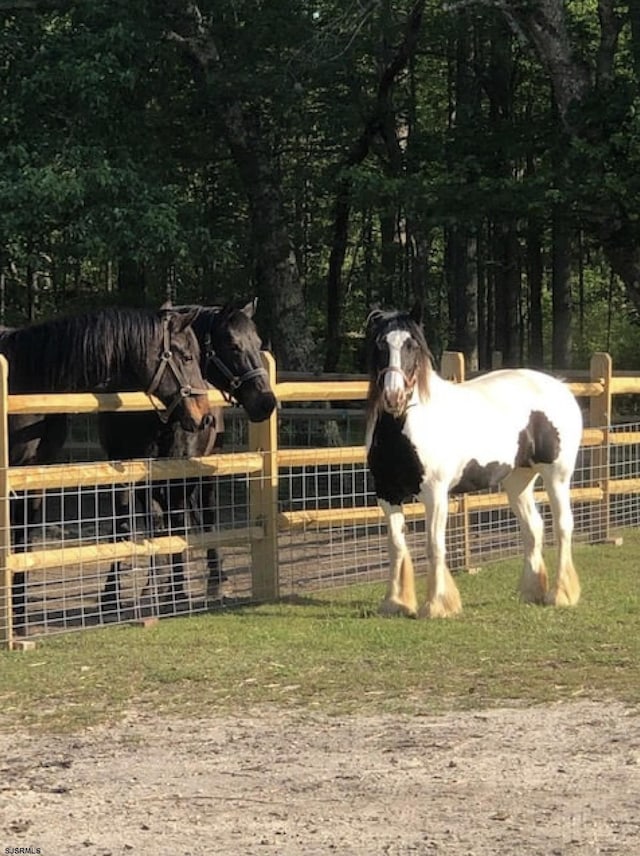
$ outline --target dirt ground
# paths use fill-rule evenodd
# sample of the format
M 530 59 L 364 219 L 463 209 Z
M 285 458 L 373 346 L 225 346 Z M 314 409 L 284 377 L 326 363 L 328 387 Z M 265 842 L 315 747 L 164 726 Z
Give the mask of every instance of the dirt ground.
M 580 702 L 525 709 L 505 709 L 427 717 L 379 716 L 329 717 L 312 713 L 266 711 L 247 716 L 179 720 L 132 714 L 115 727 L 90 729 L 74 736 L 31 736 L 25 733 L 0 733 L 0 853 L 39 853 L 43 856 L 141 854 L 180 856 L 207 854 L 432 854 L 465 855 L 639 854 L 640 850 L 640 712 L 614 704 Z

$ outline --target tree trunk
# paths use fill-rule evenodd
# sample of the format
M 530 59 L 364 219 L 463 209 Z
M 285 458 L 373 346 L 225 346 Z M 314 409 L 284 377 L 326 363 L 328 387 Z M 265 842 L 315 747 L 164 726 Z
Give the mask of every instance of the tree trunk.
M 539 369 L 544 366 L 543 329 L 542 297 L 543 283 L 542 235 L 542 226 L 539 218 L 530 214 L 527 225 L 527 272 L 528 288 L 529 322 L 528 341 L 529 347 L 528 362 L 530 366 Z
M 146 273 L 143 265 L 129 258 L 124 258 L 119 261 L 117 279 L 117 288 L 119 301 L 122 305 L 130 307 L 141 307 L 145 305 L 146 293 Z
M 477 371 L 479 362 L 478 351 L 478 296 L 477 255 L 477 239 L 468 228 L 454 227 L 447 233 L 447 250 L 446 254 L 449 306 L 450 330 L 449 348 L 463 352 L 469 369 Z
M 391 92 L 397 76 L 405 69 L 410 58 L 416 49 L 421 26 L 425 0 L 417 0 L 408 16 L 403 38 L 387 65 L 381 70 L 375 102 L 371 113 L 366 120 L 362 131 L 347 153 L 341 166 L 342 177 L 338 179 L 334 206 L 333 231 L 327 278 L 327 313 L 325 371 L 335 371 L 339 363 L 342 341 L 343 311 L 344 297 L 343 293 L 342 270 L 346 253 L 351 209 L 351 196 L 352 184 L 348 174 L 349 169 L 362 163 L 368 155 L 375 136 L 384 136 L 384 128 L 393 112 L 391 101 Z
M 565 4 L 557 0 L 538 0 L 534 3 L 506 3 L 499 0 L 490 0 L 484 5 L 491 5 L 500 12 L 520 38 L 526 37 L 533 47 L 550 78 L 555 104 L 562 124 L 567 134 L 579 139 L 587 136 L 591 144 L 607 143 L 608 128 L 604 123 L 600 131 L 593 123 L 585 123 L 585 119 L 592 115 L 593 107 L 587 103 L 596 94 L 606 98 L 619 35 L 625 20 L 624 15 L 618 14 L 615 0 L 598 0 L 598 10 L 601 34 L 595 75 L 591 76 L 587 66 L 573 48 L 567 25 Z M 615 196 L 606 196 L 597 201 L 592 216 L 586 225 L 599 240 L 612 269 L 621 279 L 631 302 L 640 312 L 640 228 L 634 215 L 623 208 Z M 640 82 L 640 2 L 633 0 L 628 5 L 631 28 L 631 46 L 637 87 Z M 451 4 L 452 8 L 468 6 L 467 0 Z M 585 112 L 580 109 L 584 104 Z
M 228 143 L 231 150 L 248 199 L 251 221 L 260 326 L 271 340 L 273 350 L 281 368 L 301 371 L 313 368 L 313 342 L 306 316 L 303 288 L 280 192 L 281 178 L 276 159 L 268 146 L 264 144 L 269 131 L 262 131 L 259 110 L 245 111 L 238 101 L 223 110 Z
M 502 361 L 505 366 L 516 366 L 520 361 L 520 313 L 519 309 L 521 288 L 518 241 L 514 223 L 509 222 L 498 222 L 495 227 L 494 248 L 494 260 L 496 269 L 495 284 L 495 339 L 496 349 L 502 353 Z
M 569 216 L 562 206 L 557 206 L 553 212 L 552 233 L 552 365 L 555 371 L 570 368 L 571 364 L 572 338 L 571 332 L 572 310 L 571 287 L 571 238 Z
M 215 92 L 212 83 L 213 71 L 220 66 L 221 58 L 216 42 L 212 21 L 204 17 L 197 3 L 189 2 L 183 8 L 179 27 L 167 36 L 178 44 L 196 72 L 196 78 L 205 98 L 222 119 L 228 144 L 240 176 L 249 205 L 257 293 L 259 298 L 258 317 L 264 337 L 270 340 L 281 368 L 293 370 L 312 369 L 313 340 L 306 316 L 304 295 L 286 215 L 280 193 L 281 176 L 274 148 L 269 142 L 271 128 L 261 126 L 261 105 L 243 102 L 244 92 Z

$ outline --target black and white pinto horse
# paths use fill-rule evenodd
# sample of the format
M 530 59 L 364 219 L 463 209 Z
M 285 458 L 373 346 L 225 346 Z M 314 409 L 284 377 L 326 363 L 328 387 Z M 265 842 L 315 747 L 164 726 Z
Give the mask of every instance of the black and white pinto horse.
M 414 582 L 414 570 L 405 539 L 402 502 L 417 496 L 426 508 L 427 599 L 419 614 L 425 617 L 447 617 L 461 611 L 460 594 L 445 562 L 445 535 L 449 494 L 463 493 L 502 484 L 521 529 L 524 546 L 524 568 L 519 588 L 523 601 L 561 606 L 577 604 L 581 590 L 572 558 L 573 517 L 570 502 L 570 483 L 582 434 L 582 416 L 574 396 L 562 382 L 544 373 L 523 369 L 502 369 L 456 385 L 441 378 L 435 371 L 422 328 L 419 306 L 410 312 L 373 310 L 367 320 L 370 378 L 366 447 L 368 464 L 373 477 L 377 499 L 387 521 L 390 573 L 387 592 L 380 613 L 414 616 L 418 613 Z M 534 501 L 534 482 L 541 475 L 549 498 L 559 550 L 557 577 L 550 589 L 542 553 L 544 524 Z
M 202 375 L 210 386 L 221 391 L 228 401 L 242 406 L 251 422 L 261 422 L 268 419 L 277 404 L 260 353 L 261 341 L 253 319 L 257 300 L 231 302 L 223 306 L 199 307 L 192 326 L 200 346 Z M 107 412 L 99 414 L 99 433 L 101 444 L 109 459 L 205 457 L 221 449 L 222 411 L 215 407 L 213 421 L 206 429 L 195 434 L 186 432 L 176 419 L 162 424 L 148 412 L 124 413 Z M 215 526 L 215 478 L 204 476 L 198 479 L 176 480 L 135 490 L 132 507 L 128 490 L 116 496 L 116 529 L 120 537 L 126 537 L 132 528 L 137 499 L 142 512 L 144 529 L 156 525 L 175 534 L 186 532 L 192 521 L 206 530 Z M 210 548 L 207 553 L 209 598 L 218 599 L 227 593 L 227 582 L 216 548 Z M 181 553 L 170 556 L 171 585 L 166 601 L 175 605 L 185 600 L 185 556 Z M 120 609 L 120 564 L 112 565 L 101 599 L 101 608 L 104 613 Z M 192 314 L 195 307 L 176 307 L 176 311 Z
M 186 431 L 198 433 L 212 422 L 206 386 L 201 373 L 199 344 L 191 325 L 198 313 L 111 308 L 74 316 L 62 317 L 21 328 L 0 328 L 0 353 L 7 358 L 9 366 L 9 392 L 13 394 L 76 392 L 143 391 L 158 398 L 167 408 L 151 416 L 156 421 L 177 419 Z M 9 466 L 53 463 L 64 445 L 67 433 L 67 417 L 62 414 L 27 414 L 9 416 Z M 40 511 L 41 497 L 18 493 L 11 501 L 10 511 L 14 549 L 21 551 L 27 548 L 30 528 Z M 13 606 L 16 626 L 20 628 L 24 622 L 26 598 L 24 573 L 14 575 Z

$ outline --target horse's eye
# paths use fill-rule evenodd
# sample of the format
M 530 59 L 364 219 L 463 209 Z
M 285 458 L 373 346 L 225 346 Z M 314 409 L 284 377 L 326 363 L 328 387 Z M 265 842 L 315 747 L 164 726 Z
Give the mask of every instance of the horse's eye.
M 174 346 L 173 351 L 176 356 L 183 362 L 187 363 L 193 361 L 193 354 L 190 352 Z

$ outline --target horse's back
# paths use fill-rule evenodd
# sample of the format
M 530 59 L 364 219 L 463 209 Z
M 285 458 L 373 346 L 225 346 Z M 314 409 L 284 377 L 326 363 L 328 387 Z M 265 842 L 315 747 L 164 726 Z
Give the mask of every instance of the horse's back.
M 403 432 L 415 448 L 423 469 L 425 482 L 447 484 L 450 490 L 465 492 L 499 484 L 512 469 L 525 468 L 544 472 L 550 466 L 557 471 L 567 473 L 573 470 L 582 435 L 582 416 L 577 402 L 567 385 L 549 375 L 531 370 L 504 369 L 458 384 L 433 379 L 430 398 L 408 410 Z M 395 450 L 387 452 L 393 460 Z
M 506 419 L 512 418 L 521 421 L 525 417 L 529 420 L 533 414 L 540 413 L 556 425 L 557 429 L 569 435 L 580 435 L 582 430 L 582 415 L 576 399 L 568 386 L 562 381 L 546 373 L 528 369 L 504 369 L 491 372 L 460 384 L 459 388 L 464 395 L 468 394 L 470 402 L 475 402 L 479 413 L 486 409 L 490 414 L 496 409 L 503 412 Z

